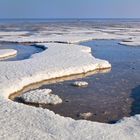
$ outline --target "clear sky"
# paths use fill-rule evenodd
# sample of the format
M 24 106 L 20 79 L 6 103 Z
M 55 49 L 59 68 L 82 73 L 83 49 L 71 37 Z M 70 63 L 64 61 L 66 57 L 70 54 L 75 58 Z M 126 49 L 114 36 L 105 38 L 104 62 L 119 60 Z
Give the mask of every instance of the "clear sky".
M 140 18 L 140 0 L 0 0 L 0 18 Z

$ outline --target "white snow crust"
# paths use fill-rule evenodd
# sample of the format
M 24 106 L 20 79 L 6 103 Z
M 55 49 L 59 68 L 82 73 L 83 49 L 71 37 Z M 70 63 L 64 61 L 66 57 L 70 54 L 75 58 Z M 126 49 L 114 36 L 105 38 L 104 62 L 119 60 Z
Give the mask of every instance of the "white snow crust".
M 121 42 L 120 43 L 120 44 L 130 46 L 140 46 L 140 37 L 138 35 L 138 37 L 127 39 Z
M 71 85 L 79 87 L 88 86 L 88 83 L 84 81 L 76 81 Z
M 2 31 L 4 32 L 0 31 L 0 37 L 4 37 L 8 36 L 6 37 L 11 36 L 19 36 L 26 35 L 30 32 L 24 31 Z
M 109 124 L 100 123 L 87 121 L 85 120 L 79 120 L 77 121 L 70 118 L 63 117 L 59 115 L 55 114 L 47 109 L 37 108 L 17 103 L 15 103 L 9 100 L 4 99 L 0 99 L 0 107 L 1 105 L 0 112 L 0 139 L 3 140 L 26 140 L 24 139 L 33 140 L 37 140 L 41 139 L 46 140 L 139 140 L 140 132 L 140 115 L 137 115 L 133 117 L 125 118 L 119 122 L 113 125 Z
M 8 58 L 16 55 L 17 53 L 17 51 L 13 49 L 1 49 L 0 52 L 0 59 L 4 59 L 8 57 Z

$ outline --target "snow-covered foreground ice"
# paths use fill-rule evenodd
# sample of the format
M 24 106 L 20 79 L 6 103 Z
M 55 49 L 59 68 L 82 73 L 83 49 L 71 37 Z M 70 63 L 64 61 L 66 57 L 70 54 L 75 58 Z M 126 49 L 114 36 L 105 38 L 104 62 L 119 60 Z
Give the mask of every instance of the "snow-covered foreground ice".
M 17 53 L 17 51 L 13 49 L 3 49 L 1 50 L 0 51 L 0 59 L 3 59 L 11 57 L 16 55 Z
M 53 112 L 46 109 L 37 108 L 13 102 L 7 99 L 10 94 L 22 89 L 23 87 L 33 83 L 48 79 L 76 74 L 81 73 L 85 73 L 93 70 L 112 67 L 111 66 L 108 61 L 97 59 L 92 56 L 90 52 L 91 51 L 89 47 L 82 46 L 78 45 L 72 45 L 57 43 L 43 43 L 38 45 L 43 45 L 47 48 L 44 52 L 33 55 L 30 59 L 25 60 L 21 61 L 9 62 L 0 62 L 0 129 L 0 139 L 5 140 L 12 139 L 16 140 L 21 139 L 30 139 L 59 140 L 101 140 L 139 140 L 140 134 L 140 114 L 129 118 L 125 118 L 119 122 L 113 125 L 100 123 L 81 120 L 82 121 L 76 121 L 70 118 L 66 118 L 53 113 Z M 35 34 L 27 37 L 24 33 L 20 35 L 17 33 L 13 36 L 14 33 L 4 36 L 1 32 L 0 41 L 23 42 L 66 42 L 70 43 L 77 42 L 94 39 L 129 39 L 130 37 L 134 37 L 135 31 L 133 31 L 137 29 L 131 29 L 127 32 L 116 28 L 115 30 L 113 29 L 107 30 L 101 29 L 101 31 L 92 29 L 87 30 L 83 29 L 77 30 L 70 29 L 69 33 L 65 33 L 61 35 L 52 34 L 47 36 L 47 32 Z M 111 31 L 110 30 L 116 33 L 107 33 Z
M 81 120 L 80 121 L 76 121 L 70 118 L 66 118 L 55 114 L 53 112 L 46 109 L 32 107 L 12 102 L 12 101 L 4 99 L 0 99 L 0 107 L 1 105 L 0 112 L 0 139 L 3 140 L 12 140 L 27 139 L 32 140 L 32 139 L 36 140 L 40 139 L 47 140 L 98 140 L 139 140 L 140 132 L 140 115 L 138 115 L 134 117 L 126 118 L 120 122 L 117 123 L 112 125 L 100 123 Z
M 19 98 L 25 102 L 26 103 L 42 104 L 50 104 L 55 105 L 63 102 L 62 101 L 62 100 L 59 96 L 52 94 L 52 90 L 50 89 L 43 89 L 41 90 L 35 90 L 28 92 L 27 92 L 23 94 L 18 97 Z

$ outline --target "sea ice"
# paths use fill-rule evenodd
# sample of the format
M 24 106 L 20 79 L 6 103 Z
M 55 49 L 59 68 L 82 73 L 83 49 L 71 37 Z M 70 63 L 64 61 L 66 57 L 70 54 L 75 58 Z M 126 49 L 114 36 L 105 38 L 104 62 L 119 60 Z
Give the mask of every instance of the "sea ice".
M 79 118 L 84 119 L 88 119 L 94 114 L 90 112 L 85 112 L 87 113 L 81 113 L 77 116 L 79 116 Z
M 17 53 L 17 51 L 13 49 L 1 49 L 0 52 L 0 59 L 4 59 L 8 57 L 8 58 L 16 55 Z
M 52 94 L 52 90 L 50 89 L 40 89 L 42 90 L 36 89 L 38 90 L 33 90 L 25 93 L 19 96 L 18 98 L 22 99 L 25 103 L 45 104 L 50 104 L 54 105 L 62 103 L 62 100 L 59 96 Z
M 124 41 L 120 42 L 120 44 L 130 46 L 140 46 L 140 37 L 138 36 L 133 38 L 122 40 Z M 139 35 L 140 35 L 140 34 L 139 33 Z
M 88 86 L 88 83 L 84 81 L 75 81 L 75 82 L 71 84 L 74 86 L 81 87 Z

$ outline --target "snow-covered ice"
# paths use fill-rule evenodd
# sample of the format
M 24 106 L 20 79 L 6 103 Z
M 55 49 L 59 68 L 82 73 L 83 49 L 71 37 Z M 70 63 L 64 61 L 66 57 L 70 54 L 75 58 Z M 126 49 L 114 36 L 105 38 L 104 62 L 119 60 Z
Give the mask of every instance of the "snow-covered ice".
M 24 42 L 22 43 L 27 42 L 43 43 L 47 42 L 48 43 L 52 42 L 55 43 L 59 42 L 62 43 L 77 43 L 86 41 L 96 39 L 126 39 L 130 36 L 124 36 L 117 34 L 109 33 L 111 34 L 107 33 L 98 31 L 95 31 L 89 34 L 87 34 L 83 32 L 82 34 L 78 33 L 71 33 L 59 35 L 57 34 L 53 34 L 47 35 L 47 38 L 45 34 L 34 34 L 30 36 L 16 36 L 18 37 L 12 36 L 4 36 L 0 38 L 0 41 L 17 42 L 21 42 L 19 43 Z
M 54 105 L 62 103 L 62 100 L 58 95 L 52 94 L 52 90 L 50 89 L 43 89 L 39 90 L 39 89 L 37 90 L 33 90 L 25 93 L 19 96 L 18 98 L 22 99 L 25 103 L 30 103 L 45 104 L 50 104 Z
M 132 117 L 126 118 L 112 125 L 111 124 L 107 124 L 82 120 L 77 121 L 70 118 L 62 117 L 47 109 L 36 108 L 17 103 L 7 99 L 10 94 L 22 89 L 24 86 L 44 80 L 75 74 L 84 73 L 94 70 L 99 69 L 112 67 L 111 66 L 108 61 L 102 60 L 95 58 L 91 55 L 91 51 L 89 47 L 71 44 L 54 43 L 54 42 L 73 43 L 89 40 L 96 39 L 116 39 L 127 40 L 131 39 L 134 43 L 130 45 L 138 45 L 140 41 L 137 36 L 140 36 L 139 28 L 127 28 L 109 27 L 105 29 L 90 29 L 78 27 L 69 27 L 66 31 L 62 30 L 66 27 L 59 29 L 55 28 L 55 30 L 50 31 L 45 30 L 31 35 L 27 35 L 26 32 L 16 32 L 15 34 L 12 32 L 0 33 L 0 41 L 15 42 L 53 42 L 51 43 L 41 43 L 38 45 L 42 45 L 47 49 L 42 52 L 34 55 L 29 59 L 18 61 L 5 62 L 1 61 L 0 64 L 0 139 L 3 140 L 35 139 L 52 140 L 108 140 L 139 140 L 140 134 L 140 115 L 136 115 Z
M 13 36 L 21 36 L 26 35 L 30 32 L 24 31 L 2 31 L 4 32 L 0 31 L 0 37 L 4 37 Z
M 81 87 L 88 86 L 88 83 L 84 81 L 76 81 L 71 84 L 74 86 Z
M 8 58 L 16 55 L 17 53 L 17 51 L 13 49 L 0 49 L 0 59 L 4 59 L 8 57 Z
M 138 36 L 133 38 L 122 40 L 124 41 L 120 42 L 120 44 L 130 46 L 140 46 L 140 37 Z
M 47 109 L 36 108 L 34 107 L 23 105 L 24 104 L 15 103 L 9 100 L 3 99 L 0 98 L 0 132 L 0 139 L 3 140 L 22 140 L 26 139 L 33 140 L 31 139 L 38 140 L 38 139 L 49 140 L 94 140 L 139 140 L 140 132 L 140 115 L 137 115 L 133 117 L 125 118 L 119 122 L 113 125 L 109 124 L 100 123 L 87 121 L 85 120 L 80 120 L 76 121 L 70 118 L 63 117 L 52 112 Z

